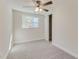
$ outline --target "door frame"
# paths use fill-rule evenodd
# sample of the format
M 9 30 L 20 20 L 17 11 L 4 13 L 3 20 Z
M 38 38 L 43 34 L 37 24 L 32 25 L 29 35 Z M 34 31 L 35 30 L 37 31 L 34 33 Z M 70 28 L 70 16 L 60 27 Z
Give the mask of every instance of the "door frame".
M 49 22 L 49 42 L 53 41 L 52 40 L 52 14 L 51 13 L 48 17 L 50 18 L 48 18 Z

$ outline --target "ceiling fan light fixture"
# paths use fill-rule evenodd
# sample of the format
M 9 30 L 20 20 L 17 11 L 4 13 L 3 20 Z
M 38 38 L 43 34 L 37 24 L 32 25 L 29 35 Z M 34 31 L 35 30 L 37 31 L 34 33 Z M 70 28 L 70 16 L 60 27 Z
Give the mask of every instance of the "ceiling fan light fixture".
M 39 8 L 40 12 L 44 10 L 40 8 L 40 10 Z
M 37 13 L 38 11 L 41 12 L 44 10 L 42 8 L 36 7 L 35 10 Z
M 36 7 L 35 10 L 36 12 L 39 11 L 39 7 Z

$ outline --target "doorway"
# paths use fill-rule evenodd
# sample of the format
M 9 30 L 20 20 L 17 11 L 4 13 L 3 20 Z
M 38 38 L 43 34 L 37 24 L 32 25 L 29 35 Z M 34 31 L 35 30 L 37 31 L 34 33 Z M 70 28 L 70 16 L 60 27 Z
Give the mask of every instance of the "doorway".
M 51 43 L 52 39 L 52 14 L 50 14 L 49 17 L 49 40 Z

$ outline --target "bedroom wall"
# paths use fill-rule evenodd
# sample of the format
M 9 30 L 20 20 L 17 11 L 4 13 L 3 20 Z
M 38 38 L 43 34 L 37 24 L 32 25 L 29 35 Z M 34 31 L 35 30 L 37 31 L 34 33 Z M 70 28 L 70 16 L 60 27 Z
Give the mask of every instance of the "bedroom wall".
M 7 52 L 9 49 L 9 44 L 11 31 L 11 19 L 12 21 L 11 14 L 12 16 L 11 12 L 11 9 L 9 3 L 10 5 L 9 1 L 10 2 L 9 0 L 0 0 L 0 59 L 3 59 L 7 53 Z
M 42 15 L 36 15 L 39 19 L 39 27 L 37 28 L 27 28 L 23 29 L 22 26 L 22 15 L 24 15 L 29 16 L 27 15 L 32 16 L 34 16 L 34 14 L 30 13 L 26 12 L 28 13 L 25 13 L 20 11 L 14 10 L 13 13 L 14 27 L 14 39 L 16 43 L 21 43 L 30 41 L 37 40 L 45 39 L 44 32 L 44 16 Z
M 55 0 L 54 3 L 55 9 L 54 7 L 53 21 L 53 36 L 52 36 L 54 40 L 53 43 L 53 44 L 62 49 L 74 56 L 77 57 L 78 53 L 78 45 L 77 30 L 77 21 L 78 23 L 77 16 L 78 16 L 77 13 L 78 13 L 77 10 L 77 0 Z

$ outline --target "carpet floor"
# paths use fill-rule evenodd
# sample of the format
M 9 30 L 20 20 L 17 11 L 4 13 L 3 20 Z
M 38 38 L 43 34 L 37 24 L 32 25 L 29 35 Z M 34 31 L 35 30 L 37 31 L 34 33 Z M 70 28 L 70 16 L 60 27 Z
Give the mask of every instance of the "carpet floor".
M 39 41 L 35 41 L 21 44 L 16 44 L 12 49 L 7 58 L 8 59 L 77 59 L 72 56 L 63 51 L 58 48 L 54 46 L 48 42 L 44 40 L 37 40 Z

